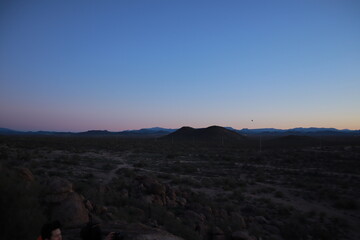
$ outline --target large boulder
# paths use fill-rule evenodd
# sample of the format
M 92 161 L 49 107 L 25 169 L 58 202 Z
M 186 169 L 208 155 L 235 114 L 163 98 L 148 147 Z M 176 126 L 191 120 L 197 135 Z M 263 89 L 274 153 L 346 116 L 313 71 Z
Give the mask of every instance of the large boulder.
M 54 178 L 49 179 L 46 186 L 45 192 L 46 196 L 44 198 L 45 202 L 52 203 L 59 203 L 65 200 L 67 197 L 69 193 L 73 192 L 73 188 L 72 184 L 68 180 L 57 177 L 52 177 Z
M 49 179 L 46 190 L 49 193 L 54 194 L 61 193 L 72 192 L 73 190 L 73 188 L 72 183 L 65 179 L 58 177 L 51 177 L 53 178 Z
M 26 180 L 24 181 L 33 182 L 35 180 L 34 176 L 31 171 L 27 168 L 18 168 L 18 173 L 22 179 Z
M 144 189 L 148 194 L 152 194 L 156 195 L 165 196 L 166 190 L 166 186 L 160 183 L 159 183 L 157 179 L 147 176 L 139 176 L 135 179 L 144 187 Z
M 91 209 L 90 203 L 88 203 L 86 208 L 83 197 L 77 193 L 73 191 L 73 187 L 72 183 L 65 179 L 57 177 L 52 177 L 54 178 L 49 179 L 45 188 L 43 200 L 48 204 L 49 214 L 51 219 L 60 221 L 64 227 L 72 227 L 81 225 L 87 223 L 89 220 L 88 214 L 89 214 L 87 207 Z
M 51 213 L 51 219 L 54 220 L 59 220 L 64 226 L 65 227 L 71 227 L 83 225 L 89 221 L 88 211 L 85 206 L 83 201 L 78 193 L 74 192 L 70 192 L 72 193 L 69 193 L 66 199 L 58 204 L 59 205 L 54 206 Z

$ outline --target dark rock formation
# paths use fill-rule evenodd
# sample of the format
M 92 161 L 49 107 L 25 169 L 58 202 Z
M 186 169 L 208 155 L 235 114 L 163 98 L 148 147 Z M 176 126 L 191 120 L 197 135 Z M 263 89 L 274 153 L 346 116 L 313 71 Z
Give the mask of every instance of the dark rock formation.
M 47 204 L 50 218 L 52 220 L 57 220 L 61 222 L 64 227 L 72 227 L 87 223 L 89 220 L 88 211 L 84 203 L 84 199 L 77 193 L 73 191 L 72 184 L 68 180 L 56 177 L 49 179 L 45 189 L 45 195 L 43 200 Z

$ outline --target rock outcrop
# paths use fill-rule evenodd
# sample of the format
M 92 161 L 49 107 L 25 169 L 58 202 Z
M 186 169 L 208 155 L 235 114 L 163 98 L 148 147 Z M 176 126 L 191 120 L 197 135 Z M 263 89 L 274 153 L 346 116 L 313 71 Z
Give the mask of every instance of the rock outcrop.
M 82 197 L 77 193 L 73 191 L 72 184 L 68 180 L 57 177 L 49 179 L 46 185 L 44 200 L 48 207 L 49 213 L 51 220 L 57 220 L 61 222 L 64 227 L 70 227 L 79 226 L 88 222 L 89 220 L 88 214 L 89 214 Z
M 18 168 L 17 171 L 18 169 L 18 173 L 21 177 L 21 178 L 25 180 L 25 181 L 32 182 L 35 180 L 34 176 L 31 171 L 27 168 Z

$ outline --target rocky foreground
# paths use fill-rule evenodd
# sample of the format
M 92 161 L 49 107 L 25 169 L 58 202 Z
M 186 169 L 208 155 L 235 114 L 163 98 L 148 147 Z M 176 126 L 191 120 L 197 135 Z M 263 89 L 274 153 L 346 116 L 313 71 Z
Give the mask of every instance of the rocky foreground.
M 345 239 L 352 240 L 359 239 L 360 234 L 357 227 L 360 220 L 358 203 L 359 189 L 358 159 L 360 148 L 347 147 L 287 149 L 265 150 L 260 154 L 253 150 L 220 147 L 216 148 L 194 148 L 190 146 L 166 146 L 153 142 L 122 142 L 129 145 L 116 145 L 113 150 L 105 149 L 108 145 L 96 150 L 82 142 L 77 148 L 61 139 L 56 139 L 54 146 L 40 139 L 39 146 L 34 145 L 34 139 L 25 140 L 16 138 L 16 143 L 0 145 L 0 224 L 4 230 L 0 231 L 0 239 L 36 239 L 44 222 L 57 219 L 62 223 L 64 239 L 80 239 L 80 231 L 90 221 L 100 224 L 104 237 L 110 232 L 120 232 L 124 239 L 170 239 L 203 240 L 219 239 L 288 240 L 323 239 L 330 240 Z M 96 147 L 101 143 L 96 139 L 84 139 Z M 58 144 L 65 144 L 61 149 Z M 124 148 L 119 152 L 119 146 Z
M 168 184 L 161 183 L 158 179 L 143 175 L 137 175 L 122 187 L 115 181 L 107 185 L 93 186 L 100 196 L 112 198 L 116 194 L 119 201 L 137 201 L 138 208 L 127 205 L 135 214 L 146 221 L 130 223 L 124 219 L 118 218 L 116 206 L 108 205 L 99 205 L 74 190 L 73 185 L 69 180 L 55 176 L 41 179 L 40 184 L 42 188 L 40 201 L 48 220 L 59 220 L 63 226 L 64 239 L 70 240 L 80 239 L 80 230 L 90 221 L 100 223 L 104 236 L 110 232 L 121 232 L 125 239 L 138 240 L 143 239 L 160 240 L 179 240 L 184 238 L 170 233 L 164 229 L 169 222 L 158 223 L 159 213 L 164 221 L 176 221 L 172 224 L 185 224 L 184 231 L 190 231 L 184 234 L 196 234 L 190 238 L 215 239 L 229 239 L 227 231 L 231 231 L 231 239 L 246 240 L 262 239 L 248 234 L 248 227 L 254 228 L 264 224 L 273 232 L 280 232 L 278 228 L 269 224 L 267 219 L 261 216 L 251 217 L 245 217 L 237 212 L 230 212 L 225 209 L 208 206 L 191 200 L 197 195 L 193 192 L 182 191 L 178 188 L 173 188 Z M 28 186 L 39 183 L 28 168 L 16 168 L 17 174 Z M 224 230 L 222 224 L 227 221 L 231 222 L 238 227 L 229 226 Z M 180 212 L 176 217 L 171 209 Z M 219 221 L 219 226 L 214 225 L 215 221 Z
M 128 188 L 115 189 L 110 186 L 99 186 L 98 191 L 106 197 L 107 194 L 113 195 L 117 190 L 122 200 L 127 199 L 136 199 L 144 205 L 148 206 L 147 212 L 139 208 L 137 214 L 143 215 L 148 218 L 148 224 L 138 223 L 126 223 L 121 219 L 116 219 L 116 207 L 110 206 L 103 206 L 95 204 L 91 199 L 87 199 L 82 195 L 74 191 L 72 184 L 68 180 L 57 177 L 48 178 L 45 184 L 45 193 L 43 201 L 51 220 L 58 220 L 64 225 L 64 234 L 67 239 L 79 239 L 78 234 L 81 228 L 89 221 L 89 217 L 94 221 L 101 223 L 104 234 L 111 232 L 120 232 L 124 235 L 126 239 L 178 240 L 183 238 L 174 235 L 164 230 L 164 227 L 158 224 L 156 220 L 151 217 L 153 209 L 152 206 L 159 206 L 167 208 L 176 208 L 184 211 L 179 215 L 181 221 L 185 221 L 190 228 L 200 236 L 207 239 L 227 239 L 224 232 L 219 226 L 210 226 L 207 221 L 215 217 L 224 220 L 230 220 L 238 225 L 238 229 L 232 229 L 231 239 L 246 240 L 252 240 L 257 238 L 248 234 L 247 229 L 248 225 L 266 224 L 267 220 L 263 217 L 259 216 L 254 218 L 246 218 L 235 212 L 229 213 L 224 209 L 216 208 L 191 202 L 191 193 L 172 188 L 167 184 L 162 184 L 156 179 L 143 175 L 135 177 Z M 176 218 L 171 211 L 163 213 L 170 215 L 170 218 Z

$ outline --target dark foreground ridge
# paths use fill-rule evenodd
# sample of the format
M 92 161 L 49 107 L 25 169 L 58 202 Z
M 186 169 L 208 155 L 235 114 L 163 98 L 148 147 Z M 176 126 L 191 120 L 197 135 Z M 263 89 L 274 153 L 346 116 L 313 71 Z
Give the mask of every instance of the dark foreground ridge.
M 63 226 L 64 240 L 80 240 L 80 230 L 91 220 L 101 224 L 104 238 L 109 232 L 120 232 L 125 240 L 284 240 L 343 240 L 360 240 L 358 228 L 360 224 L 360 193 L 358 187 L 360 183 L 360 143 L 355 141 L 336 144 L 317 138 L 313 144 L 308 144 L 313 138 L 298 136 L 279 137 L 271 139 L 255 136 L 247 140 L 256 144 L 252 147 L 242 143 L 236 145 L 226 144 L 201 144 L 191 142 L 176 144 L 158 139 L 81 136 L 77 135 L 64 136 L 52 135 L 0 135 L 0 223 L 3 229 L 0 233 L 0 239 L 36 239 L 43 223 L 49 220 L 59 220 Z M 201 136 L 208 138 L 223 135 L 242 139 L 243 137 L 226 129 L 216 126 L 203 129 L 183 128 L 176 133 L 186 137 Z M 267 147 L 273 140 L 277 147 Z M 262 149 L 258 148 L 261 139 Z

